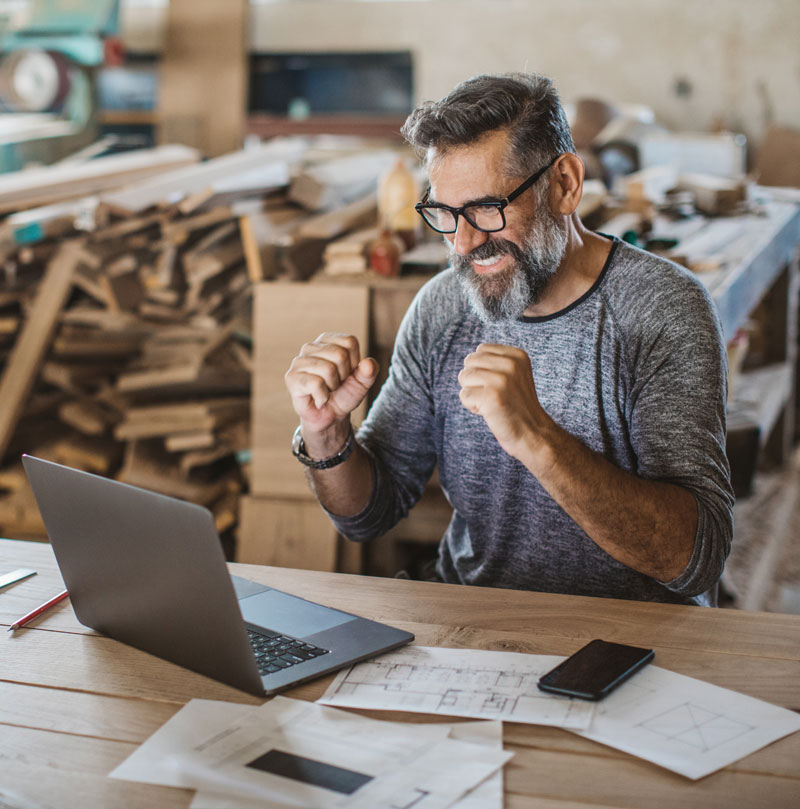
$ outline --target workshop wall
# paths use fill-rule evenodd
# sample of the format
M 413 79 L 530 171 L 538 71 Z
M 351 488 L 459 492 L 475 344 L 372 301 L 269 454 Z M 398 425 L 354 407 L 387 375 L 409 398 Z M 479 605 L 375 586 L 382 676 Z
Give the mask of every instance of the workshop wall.
M 341 2 L 334 0 L 286 0 L 252 7 L 251 42 L 254 49 L 269 51 L 309 51 L 410 50 L 414 55 L 416 99 L 438 98 L 464 77 L 481 72 L 534 69 L 554 77 L 565 101 L 592 94 L 613 101 L 651 105 L 661 122 L 675 130 L 707 129 L 718 123 L 758 139 L 770 122 L 800 128 L 800 3 L 794 0 L 708 0 L 704 3 L 682 0 L 566 0 L 545 3 L 528 0 L 429 0 L 425 2 Z M 124 7 L 123 28 L 127 47 L 148 50 L 157 48 L 163 36 L 164 8 Z

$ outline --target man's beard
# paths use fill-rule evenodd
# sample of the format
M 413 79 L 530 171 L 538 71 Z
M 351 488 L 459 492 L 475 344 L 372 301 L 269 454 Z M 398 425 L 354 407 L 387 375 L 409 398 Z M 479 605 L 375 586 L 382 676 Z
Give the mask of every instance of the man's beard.
M 451 250 L 451 263 L 475 313 L 485 322 L 498 322 L 519 319 L 529 307 L 537 302 L 560 265 L 566 250 L 567 236 L 563 223 L 545 207 L 541 206 L 531 225 L 530 232 L 522 247 L 510 241 L 491 237 L 464 257 Z M 484 275 L 476 272 L 471 262 L 509 253 L 514 261 L 501 272 Z

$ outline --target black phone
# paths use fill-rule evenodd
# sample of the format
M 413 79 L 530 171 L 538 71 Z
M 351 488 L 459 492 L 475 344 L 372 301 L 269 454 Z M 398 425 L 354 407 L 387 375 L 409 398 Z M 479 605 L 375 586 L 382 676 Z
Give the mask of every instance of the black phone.
M 590 700 L 600 700 L 654 658 L 654 650 L 605 641 L 597 639 L 590 642 L 540 678 L 537 685 L 541 690 L 567 696 Z

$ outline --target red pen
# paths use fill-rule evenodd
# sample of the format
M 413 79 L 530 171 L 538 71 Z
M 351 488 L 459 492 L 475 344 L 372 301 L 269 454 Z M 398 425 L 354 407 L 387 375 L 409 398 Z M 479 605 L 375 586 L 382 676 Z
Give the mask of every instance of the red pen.
M 65 590 L 60 593 L 22 617 L 10 626 L 8 631 L 12 631 L 20 628 L 61 601 L 68 596 L 68 591 Z

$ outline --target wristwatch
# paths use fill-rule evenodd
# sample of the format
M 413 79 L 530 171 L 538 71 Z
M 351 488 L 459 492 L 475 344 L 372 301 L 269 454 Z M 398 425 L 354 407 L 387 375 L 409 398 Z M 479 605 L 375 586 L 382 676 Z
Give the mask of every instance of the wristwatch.
M 352 426 L 348 438 L 342 449 L 334 455 L 324 459 L 316 460 L 310 457 L 307 453 L 301 431 L 301 426 L 298 426 L 293 436 L 292 443 L 292 453 L 301 463 L 310 468 L 315 469 L 328 469 L 336 466 L 342 463 L 348 459 L 354 448 L 355 444 L 355 438 Z

